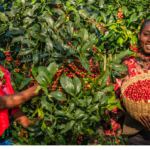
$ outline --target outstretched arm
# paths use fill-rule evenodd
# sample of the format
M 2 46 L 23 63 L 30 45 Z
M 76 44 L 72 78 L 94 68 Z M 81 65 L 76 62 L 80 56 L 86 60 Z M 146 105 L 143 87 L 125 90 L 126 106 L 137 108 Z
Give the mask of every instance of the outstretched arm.
M 28 89 L 16 94 L 8 95 L 6 95 L 0 96 L 0 110 L 7 109 L 9 109 L 17 106 L 27 101 L 33 97 L 38 95 L 39 93 L 40 92 L 34 93 L 38 85 L 35 85 L 35 86 L 28 88 Z

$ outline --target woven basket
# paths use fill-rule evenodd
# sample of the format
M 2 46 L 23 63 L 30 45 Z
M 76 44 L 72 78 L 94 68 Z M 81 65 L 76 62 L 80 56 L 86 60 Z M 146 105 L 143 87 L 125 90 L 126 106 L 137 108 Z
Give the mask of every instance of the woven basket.
M 121 93 L 123 101 L 123 103 L 127 111 L 130 115 L 133 118 L 138 121 L 139 121 L 141 115 L 146 115 L 150 116 L 150 101 L 149 99 L 147 103 L 143 101 L 142 102 L 136 101 L 138 102 L 133 101 L 128 98 L 127 99 L 124 95 L 124 92 L 129 85 L 135 82 L 139 82 L 137 81 L 140 80 L 150 79 L 150 71 L 147 72 L 149 73 L 143 73 L 139 75 L 135 75 L 137 76 L 130 78 L 132 79 L 128 79 L 125 83 L 124 82 L 121 88 Z

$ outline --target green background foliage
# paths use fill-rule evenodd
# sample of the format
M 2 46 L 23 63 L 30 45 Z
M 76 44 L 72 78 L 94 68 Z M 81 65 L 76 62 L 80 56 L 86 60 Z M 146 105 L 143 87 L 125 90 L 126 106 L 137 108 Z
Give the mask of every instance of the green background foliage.
M 16 92 L 26 89 L 30 85 L 32 85 L 38 81 L 39 85 L 37 90 L 42 89 L 45 93 L 41 96 L 37 96 L 30 101 L 21 105 L 24 112 L 33 122 L 37 117 L 42 115 L 42 119 L 37 123 L 35 127 L 29 127 L 28 130 L 29 137 L 20 138 L 18 134 L 21 128 L 17 125 L 14 125 L 13 136 L 13 144 L 29 144 L 31 145 L 40 144 L 44 145 L 49 144 L 63 144 L 72 145 L 76 144 L 79 133 L 83 136 L 96 132 L 97 127 L 101 126 L 102 117 L 107 122 L 107 117 L 105 113 L 106 108 L 111 110 L 117 106 L 121 109 L 120 101 L 117 101 L 113 92 L 114 86 L 106 84 L 109 76 L 111 82 L 115 83 L 117 78 L 122 78 L 121 72 L 125 72 L 126 68 L 124 64 L 120 64 L 121 58 L 127 54 L 136 55 L 133 51 L 130 51 L 129 46 L 138 42 L 137 37 L 142 21 L 150 17 L 149 0 L 92 0 L 5 0 L 0 2 L 2 12 L 0 12 L 0 64 L 10 70 L 12 77 L 12 85 Z M 47 87 L 53 84 L 54 80 L 53 78 L 56 72 L 61 69 L 65 59 L 67 59 L 66 66 L 72 62 L 79 66 L 79 64 L 73 61 L 78 58 L 88 75 L 91 75 L 91 70 L 88 58 L 94 56 L 94 61 L 98 61 L 100 66 L 101 74 L 97 79 L 87 78 L 81 78 L 81 76 L 76 76 L 71 79 L 64 74 L 59 79 L 58 86 L 62 86 L 63 92 L 57 90 L 48 94 Z M 11 56 L 11 63 L 7 61 L 4 52 L 9 51 Z M 86 91 L 84 89 L 86 82 L 91 83 L 91 90 Z M 123 18 L 117 18 L 118 8 L 123 14 Z M 97 52 L 92 50 L 93 47 L 97 47 Z M 21 63 L 16 63 L 17 59 Z M 61 103 L 61 101 L 66 101 L 66 103 Z M 16 69 L 20 69 L 17 73 Z M 50 122 L 48 126 L 46 122 Z M 81 144 L 85 144 L 83 141 Z

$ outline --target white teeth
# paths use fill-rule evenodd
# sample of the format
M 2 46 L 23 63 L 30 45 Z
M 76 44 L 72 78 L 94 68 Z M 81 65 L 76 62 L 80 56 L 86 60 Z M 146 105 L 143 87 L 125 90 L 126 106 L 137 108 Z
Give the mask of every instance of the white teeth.
M 145 45 L 149 48 L 150 48 L 150 45 Z

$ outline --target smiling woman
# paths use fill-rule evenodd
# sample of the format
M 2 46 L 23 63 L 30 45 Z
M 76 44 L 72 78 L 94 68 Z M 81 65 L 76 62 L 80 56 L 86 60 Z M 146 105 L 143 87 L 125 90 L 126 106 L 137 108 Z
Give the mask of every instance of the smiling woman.
M 141 53 L 136 54 L 140 56 L 141 57 L 135 57 L 137 58 L 131 57 L 129 58 L 124 60 L 124 61 L 126 64 L 128 69 L 127 73 L 127 77 L 124 77 L 126 78 L 122 80 L 122 83 L 127 79 L 135 76 L 142 73 L 147 73 L 148 71 L 146 70 L 150 70 L 150 19 L 148 19 L 144 21 L 141 27 L 140 31 L 138 35 L 138 38 L 141 49 Z M 128 113 L 127 114 L 124 121 L 123 128 L 123 135 L 127 135 L 129 136 L 128 141 L 128 145 L 150 145 L 150 117 L 148 116 L 142 115 L 139 121 L 134 120 Z
M 146 56 L 150 56 L 150 19 L 147 19 L 142 25 L 140 31 L 139 35 L 138 33 L 138 37 L 140 44 L 140 45 L 142 49 L 142 53 Z

